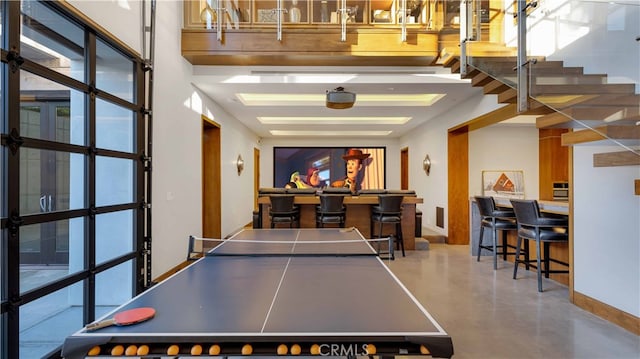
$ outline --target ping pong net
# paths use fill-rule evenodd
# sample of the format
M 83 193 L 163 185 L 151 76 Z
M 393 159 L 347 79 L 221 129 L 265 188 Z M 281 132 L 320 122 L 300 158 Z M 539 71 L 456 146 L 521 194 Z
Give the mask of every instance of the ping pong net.
M 272 230 L 254 230 L 242 231 L 227 239 L 215 239 L 190 236 L 187 260 L 191 260 L 205 256 L 285 256 L 289 257 L 320 256 L 379 256 L 393 251 L 392 238 L 364 239 L 356 229 L 282 229 Z

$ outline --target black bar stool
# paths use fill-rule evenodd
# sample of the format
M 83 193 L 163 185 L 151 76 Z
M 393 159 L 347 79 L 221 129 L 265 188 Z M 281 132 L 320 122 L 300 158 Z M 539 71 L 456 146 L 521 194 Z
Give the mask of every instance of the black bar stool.
M 516 257 L 514 269 L 513 279 L 516 279 L 518 266 L 520 262 L 537 267 L 538 292 L 542 292 L 542 279 L 541 262 L 544 262 L 544 267 L 545 278 L 549 278 L 549 273 L 568 273 L 568 270 L 550 270 L 550 262 L 558 263 L 568 267 L 570 264 L 549 257 L 549 249 L 550 243 L 568 243 L 568 218 L 547 217 L 541 214 L 539 208 L 539 203 L 535 200 L 518 200 L 512 199 L 511 201 L 518 223 L 518 236 L 516 248 Z M 536 265 L 530 264 L 534 260 L 520 260 L 521 243 L 524 238 L 526 247 L 529 239 L 536 241 Z M 540 252 L 541 243 L 544 248 L 544 257 L 541 257 Z
M 403 257 L 405 256 L 405 252 L 402 233 L 402 204 L 404 197 L 403 195 L 389 195 L 386 194 L 378 196 L 378 205 L 372 206 L 371 227 L 371 238 L 383 238 L 383 224 L 395 224 L 395 244 L 401 248 Z M 378 225 L 378 233 L 374 237 L 374 230 L 376 222 Z M 390 250 L 390 258 L 394 260 L 395 256 L 391 247 Z
M 276 224 L 288 223 L 290 228 L 294 228 L 294 225 L 298 226 L 299 209 L 294 203 L 295 196 L 286 194 L 282 195 L 269 195 L 271 205 L 270 206 L 269 213 L 271 221 L 271 228 L 275 228 Z
M 325 224 L 338 224 L 340 228 L 344 228 L 345 225 L 346 209 L 343 204 L 344 196 L 342 195 L 321 194 L 319 197 L 320 203 L 316 208 L 316 227 L 323 228 Z
M 515 252 L 509 252 L 508 249 L 511 248 L 515 249 L 515 246 L 507 244 L 507 231 L 512 230 L 517 230 L 516 218 L 513 210 L 509 209 L 498 209 L 496 205 L 493 197 L 485 196 L 475 196 L 475 198 L 481 218 L 480 233 L 478 247 L 477 261 L 479 261 L 482 249 L 488 250 L 493 253 L 493 266 L 495 271 L 497 268 L 497 256 L 502 254 L 505 261 L 508 255 L 515 255 Z M 492 246 L 483 245 L 484 229 L 487 228 L 492 231 Z M 502 231 L 502 244 L 498 245 L 497 231 Z

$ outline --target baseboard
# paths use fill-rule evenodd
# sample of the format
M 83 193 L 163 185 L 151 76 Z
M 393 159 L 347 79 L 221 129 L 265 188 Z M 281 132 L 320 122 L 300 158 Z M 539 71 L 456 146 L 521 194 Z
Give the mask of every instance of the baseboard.
M 593 314 L 619 326 L 637 335 L 640 335 L 640 318 L 592 298 L 578 292 L 574 291 L 573 296 L 573 304 Z
M 159 276 L 155 279 L 151 281 L 154 283 L 158 283 L 164 280 L 191 264 L 194 261 L 185 261 L 175 266 Z

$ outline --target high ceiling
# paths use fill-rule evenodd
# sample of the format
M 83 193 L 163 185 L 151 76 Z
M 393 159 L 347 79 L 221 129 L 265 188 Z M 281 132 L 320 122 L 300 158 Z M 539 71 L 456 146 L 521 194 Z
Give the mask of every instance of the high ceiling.
M 467 98 L 481 93 L 482 89 L 473 87 L 468 80 L 460 79 L 460 74 L 452 74 L 450 69 L 439 66 L 418 67 L 265 67 L 194 66 L 193 84 L 210 97 L 226 111 L 263 138 L 274 137 L 274 131 L 293 131 L 283 135 L 300 137 L 309 136 L 380 136 L 380 139 L 400 137 L 455 107 Z M 326 92 L 339 87 L 356 94 L 356 103 L 351 109 L 330 109 L 325 106 Z M 257 94 L 284 95 L 286 101 L 270 98 L 257 105 L 244 103 L 237 94 Z M 408 98 L 400 101 L 396 95 L 439 94 L 439 100 L 430 105 L 411 103 Z M 295 95 L 313 95 L 314 99 L 306 97 L 302 102 Z M 404 123 L 389 123 L 391 117 L 398 121 L 405 116 Z M 383 95 L 366 102 L 368 95 Z

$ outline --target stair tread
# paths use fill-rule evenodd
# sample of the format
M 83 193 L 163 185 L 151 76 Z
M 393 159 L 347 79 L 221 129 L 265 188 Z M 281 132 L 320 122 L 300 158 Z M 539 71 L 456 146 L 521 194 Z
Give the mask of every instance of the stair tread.
M 640 126 L 634 126 L 608 125 L 598 127 L 593 130 L 589 129 L 563 133 L 561 136 L 561 141 L 563 146 L 587 143 L 597 144 L 598 142 L 612 140 L 621 140 L 626 145 L 635 145 L 640 144 Z
M 596 153 L 593 157 L 594 167 L 601 167 L 624 166 L 635 166 L 640 165 L 640 153 L 636 152 L 626 151 L 621 151 L 617 152 L 601 153 Z
M 607 124 L 618 125 L 634 125 L 640 118 L 640 109 L 636 107 L 598 106 L 586 106 L 582 107 L 566 108 L 566 110 L 538 117 L 536 121 L 537 128 L 580 128 L 585 126 L 594 127 Z

